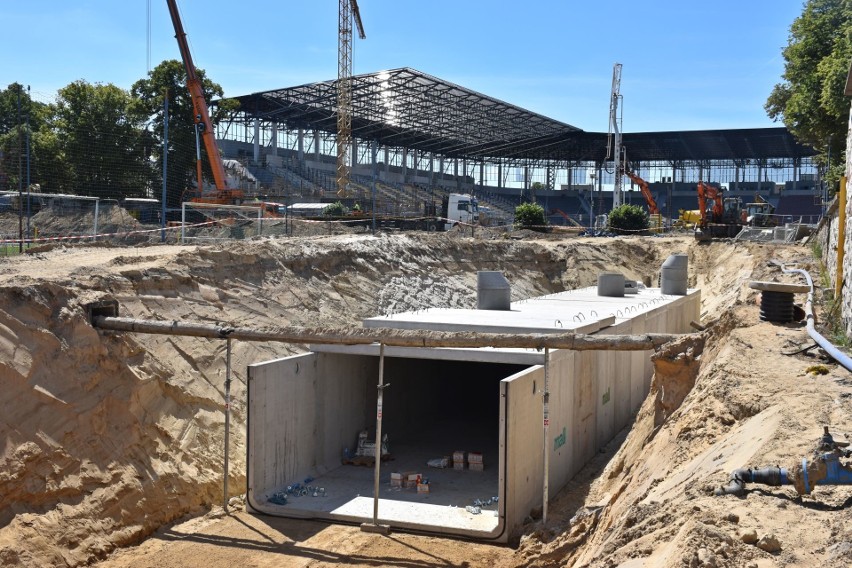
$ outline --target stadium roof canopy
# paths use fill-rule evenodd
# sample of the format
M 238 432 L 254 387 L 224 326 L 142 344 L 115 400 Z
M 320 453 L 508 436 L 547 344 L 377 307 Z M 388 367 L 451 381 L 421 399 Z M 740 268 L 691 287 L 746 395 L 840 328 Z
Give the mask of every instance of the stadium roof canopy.
M 607 154 L 608 134 L 588 132 L 410 68 L 401 68 L 352 76 L 352 130 L 354 138 L 378 141 L 379 145 L 430 152 L 448 157 L 490 161 L 579 162 L 603 162 Z M 815 154 L 814 150 L 796 143 L 787 128 L 773 128 L 668 132 L 624 133 L 623 140 L 630 162 L 701 160 L 761 160 L 804 157 Z M 337 129 L 337 80 L 332 80 L 234 97 L 241 103 L 240 112 L 245 119 L 281 124 L 290 129 L 318 130 L 334 134 Z

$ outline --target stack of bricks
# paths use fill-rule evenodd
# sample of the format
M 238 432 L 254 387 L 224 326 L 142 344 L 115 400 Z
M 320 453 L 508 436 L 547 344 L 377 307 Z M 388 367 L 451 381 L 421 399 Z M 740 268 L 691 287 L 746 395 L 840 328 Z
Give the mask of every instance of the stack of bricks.
M 453 468 L 456 470 L 465 470 L 465 451 L 453 451 Z
M 421 474 L 414 472 L 392 472 L 390 475 L 390 483 L 391 487 L 408 488 L 415 488 L 420 481 L 421 477 Z
M 484 469 L 483 457 L 481 452 L 469 452 L 467 458 L 468 462 L 468 466 L 471 471 L 483 471 Z

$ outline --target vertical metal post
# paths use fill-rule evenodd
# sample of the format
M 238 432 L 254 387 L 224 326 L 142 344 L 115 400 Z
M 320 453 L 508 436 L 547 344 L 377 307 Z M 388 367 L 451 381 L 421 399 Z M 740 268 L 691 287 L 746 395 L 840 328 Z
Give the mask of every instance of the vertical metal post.
M 27 185 L 27 212 L 26 233 L 28 241 L 31 237 L 30 224 L 31 211 L 30 194 L 31 179 L 30 150 L 30 142 L 31 138 L 30 129 L 30 116 L 32 108 L 32 103 L 30 93 L 30 85 L 27 86 L 28 96 L 28 109 L 26 117 L 26 145 L 27 167 L 26 183 Z
M 21 96 L 22 86 L 18 83 L 17 104 L 17 119 L 18 141 L 18 167 L 19 213 L 19 253 L 23 253 L 23 190 L 22 186 L 23 180 L 22 157 L 22 135 L 21 112 Z
M 203 195 L 203 181 L 202 166 L 200 146 L 200 139 L 199 128 L 204 124 L 199 122 L 195 124 L 196 160 L 197 189 L 199 198 Z
M 373 139 L 372 146 L 372 174 L 371 197 L 372 203 L 371 207 L 372 213 L 372 232 L 375 233 L 376 229 L 376 195 L 378 172 L 377 156 L 378 148 L 378 141 Z
M 544 438 L 543 443 L 544 456 L 543 465 L 544 469 L 543 474 L 543 493 L 542 520 L 545 525 L 547 521 L 549 494 L 549 457 L 550 453 L 549 432 L 549 348 L 545 347 L 544 352 L 544 382 L 543 405 L 543 434 Z
M 226 368 L 225 391 L 225 425 L 224 448 L 224 472 L 223 495 L 223 509 L 227 514 L 228 510 L 228 498 L 229 494 L 228 490 L 229 468 L 229 444 L 230 422 L 230 398 L 231 376 L 231 339 L 226 339 Z
M 186 202 L 181 203 L 181 244 L 185 244 L 186 220 Z
M 99 198 L 95 198 L 95 209 L 94 213 L 93 234 L 93 241 L 97 240 L 98 228 L 99 206 Z
M 380 348 L 378 390 L 377 397 L 377 415 L 376 436 L 374 462 L 375 462 L 374 479 L 374 495 L 373 518 L 373 524 L 378 526 L 379 485 L 380 477 L 380 470 L 382 447 L 382 425 L 383 403 L 383 391 L 385 387 L 383 382 L 384 368 L 384 353 L 385 345 L 381 343 Z
M 168 142 L 169 102 L 168 90 L 164 89 L 164 131 L 162 176 L 163 178 L 161 216 L 161 242 L 166 242 L 166 221 L 167 199 L 167 176 Z M 183 242 L 183 227 L 182 229 L 182 244 Z

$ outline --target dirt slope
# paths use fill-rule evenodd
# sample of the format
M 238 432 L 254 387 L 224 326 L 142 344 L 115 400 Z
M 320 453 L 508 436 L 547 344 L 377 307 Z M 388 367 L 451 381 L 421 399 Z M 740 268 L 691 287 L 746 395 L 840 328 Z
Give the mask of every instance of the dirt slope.
M 826 419 L 850 432 L 847 374 L 832 368 L 829 378 L 805 379 L 800 375 L 809 362 L 777 355 L 786 339 L 801 340 L 802 329 L 759 324 L 745 282 L 778 273 L 767 260 L 806 257 L 806 248 L 717 243 L 698 247 L 689 239 L 472 240 L 451 234 L 382 236 L 352 235 L 233 243 L 216 247 L 62 248 L 6 261 L 0 281 L 0 381 L 7 392 L 0 417 L 4 443 L 0 472 L 0 565 L 79 566 L 105 557 L 116 548 L 136 543 L 163 526 L 142 548 L 125 550 L 105 565 L 136 566 L 232 565 L 237 557 L 256 565 L 363 565 L 514 565 L 560 563 L 610 565 L 646 556 L 676 566 L 688 555 L 708 546 L 721 566 L 724 555 L 711 545 L 716 532 L 732 536 L 728 546 L 760 561 L 780 558 L 737 543 L 736 528 L 782 524 L 778 510 L 800 523 L 801 503 L 754 492 L 746 499 L 706 497 L 706 486 L 723 483 L 730 468 L 805 455 Z M 577 482 L 562 496 L 548 527 L 533 525 L 518 551 L 410 536 L 376 537 L 344 527 L 313 528 L 255 517 L 205 518 L 174 526 L 167 524 L 190 514 L 200 514 L 221 501 L 224 344 L 207 340 L 96 333 L 87 323 L 81 305 L 102 298 L 118 299 L 123 315 L 156 319 L 222 322 L 243 325 L 352 325 L 371 315 L 431 306 L 474 307 L 477 270 L 503 270 L 513 285 L 513 300 L 595 283 L 600 270 L 619 270 L 631 279 L 656 278 L 661 263 L 672 251 L 690 253 L 690 284 L 702 287 L 704 321 L 725 316 L 694 366 L 696 386 L 661 419 L 652 396 L 642 409 L 635 429 L 599 484 Z M 303 346 L 234 343 L 235 378 L 230 488 L 237 494 L 244 489 L 244 368 L 250 363 L 301 351 Z M 831 539 L 843 535 L 802 528 L 801 543 L 818 542 L 828 552 Z M 586 494 L 592 522 L 568 524 Z M 741 509 L 739 525 L 728 527 L 719 518 L 735 505 Z M 791 561 L 807 557 L 797 544 L 781 542 Z M 819 523 L 833 522 L 835 511 L 809 509 Z M 827 496 L 842 504 L 848 495 L 839 489 Z M 596 476 L 592 466 L 584 479 Z

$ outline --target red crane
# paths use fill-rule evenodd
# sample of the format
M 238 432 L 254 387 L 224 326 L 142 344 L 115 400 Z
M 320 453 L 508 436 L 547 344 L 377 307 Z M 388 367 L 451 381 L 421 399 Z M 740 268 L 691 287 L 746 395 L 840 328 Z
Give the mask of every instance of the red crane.
M 202 85 L 193 62 L 175 0 L 166 0 L 175 31 L 175 35 L 187 75 L 187 87 L 190 93 L 193 107 L 195 125 L 204 143 L 213 174 L 216 190 L 215 194 L 205 195 L 202 189 L 201 162 L 198 156 L 198 188 L 199 196 L 191 201 L 222 204 L 238 204 L 244 197 L 243 190 L 228 188 L 224 165 L 216 143 Z

